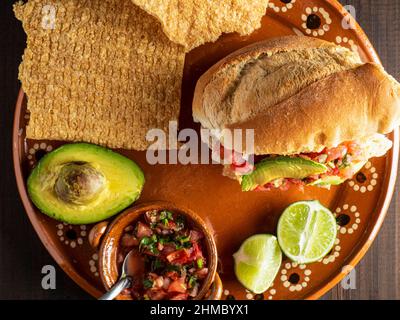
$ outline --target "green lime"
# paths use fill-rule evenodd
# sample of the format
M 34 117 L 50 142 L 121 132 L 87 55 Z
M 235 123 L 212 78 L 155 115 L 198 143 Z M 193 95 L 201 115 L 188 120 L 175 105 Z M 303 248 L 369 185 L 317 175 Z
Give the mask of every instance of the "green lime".
M 278 224 L 277 233 L 279 244 L 285 255 L 293 261 L 298 263 L 305 264 L 317 261 L 327 255 L 332 248 L 336 239 L 337 227 L 336 221 L 330 210 L 326 208 L 317 201 L 302 201 L 294 203 L 285 209 L 279 220 Z
M 246 288 L 255 293 L 258 294 L 262 293 L 268 289 L 279 271 L 282 259 L 282 254 L 276 237 L 268 234 L 259 234 L 250 237 L 244 241 L 239 250 L 239 251 L 234 254 L 235 266 L 235 273 L 238 279 Z

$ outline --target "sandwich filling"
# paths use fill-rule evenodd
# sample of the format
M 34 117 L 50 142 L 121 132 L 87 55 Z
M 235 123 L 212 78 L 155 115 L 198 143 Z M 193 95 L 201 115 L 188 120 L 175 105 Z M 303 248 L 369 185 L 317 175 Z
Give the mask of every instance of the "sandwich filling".
M 269 155 L 255 158 L 254 164 L 250 163 L 245 155 L 232 150 L 228 150 L 221 146 L 220 151 L 221 158 L 228 153 L 232 153 L 230 164 L 226 164 L 224 168 L 224 175 L 236 179 L 240 182 L 243 191 L 250 191 L 254 190 L 263 191 L 274 189 L 288 190 L 292 185 L 302 190 L 306 186 L 317 186 L 329 189 L 331 185 L 338 185 L 351 178 L 365 165 L 370 158 L 383 156 L 392 146 L 392 142 L 381 134 L 374 134 L 374 135 L 355 141 L 344 142 L 335 147 L 329 148 L 325 148 L 321 151 L 315 152 L 281 156 L 282 155 Z

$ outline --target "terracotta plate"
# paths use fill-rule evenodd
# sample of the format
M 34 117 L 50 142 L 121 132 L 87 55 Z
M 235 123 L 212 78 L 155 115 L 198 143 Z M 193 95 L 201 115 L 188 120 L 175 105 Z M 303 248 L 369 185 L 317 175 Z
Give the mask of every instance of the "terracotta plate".
M 303 193 L 292 190 L 287 192 L 272 191 L 265 193 L 254 192 L 242 193 L 237 183 L 221 175 L 222 166 L 216 165 L 163 165 L 151 166 L 146 163 L 144 152 L 118 151 L 138 162 L 145 172 L 147 182 L 139 202 L 154 200 L 166 200 L 190 208 L 205 219 L 214 230 L 220 259 L 220 273 L 225 287 L 224 298 L 249 299 L 293 299 L 318 298 L 337 283 L 351 267 L 355 266 L 368 249 L 380 228 L 389 205 L 395 182 L 399 149 L 399 135 L 397 131 L 389 136 L 394 142 L 394 147 L 384 158 L 374 159 L 368 163 L 355 178 L 330 191 L 311 187 Z M 255 296 L 243 288 L 234 277 L 232 254 L 237 250 L 242 241 L 251 235 L 262 232 L 274 233 L 281 211 L 293 201 L 317 199 L 333 211 L 339 223 L 337 240 L 331 253 L 319 262 L 305 266 L 285 260 L 271 288 L 262 295 Z M 302 34 L 325 39 L 358 51 L 364 60 L 380 62 L 372 46 L 358 25 L 353 28 L 348 28 L 350 20 L 344 18 L 344 9 L 335 1 L 271 0 L 267 14 L 263 19 L 262 28 L 250 36 L 225 35 L 218 42 L 197 48 L 187 55 L 184 78 L 181 117 L 181 128 L 189 127 L 199 129 L 192 121 L 191 104 L 194 87 L 198 77 L 214 63 L 233 51 L 248 44 L 274 36 Z M 26 108 L 26 97 L 21 91 L 16 106 L 14 133 L 14 157 L 15 171 L 20 193 L 29 218 L 45 246 L 68 275 L 90 294 L 97 296 L 103 291 L 97 268 L 98 255 L 88 244 L 87 235 L 91 225 L 73 226 L 57 222 L 38 212 L 28 200 L 25 183 L 28 174 L 41 156 L 63 143 L 52 141 L 33 141 L 25 139 L 25 126 L 29 118 Z

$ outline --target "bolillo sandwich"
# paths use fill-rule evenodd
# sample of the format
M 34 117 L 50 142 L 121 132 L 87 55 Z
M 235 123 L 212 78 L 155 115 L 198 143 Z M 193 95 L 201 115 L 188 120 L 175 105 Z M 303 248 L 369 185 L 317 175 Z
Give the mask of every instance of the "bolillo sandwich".
M 288 36 L 257 43 L 242 49 L 228 56 L 215 65 L 200 78 L 196 86 L 193 103 L 193 118 L 204 128 L 219 132 L 237 129 L 254 129 L 254 164 L 247 161 L 249 156 L 234 148 L 228 151 L 221 136 L 220 146 L 224 150 L 213 150 L 213 152 L 233 152 L 232 163 L 225 165 L 224 174 L 239 181 L 243 191 L 279 189 L 285 190 L 294 185 L 302 188 L 309 185 L 324 187 L 341 184 L 360 170 L 370 158 L 383 156 L 392 147 L 392 143 L 385 135 L 394 130 L 400 123 L 400 84 L 378 64 L 362 62 L 358 54 L 343 47 L 316 38 Z

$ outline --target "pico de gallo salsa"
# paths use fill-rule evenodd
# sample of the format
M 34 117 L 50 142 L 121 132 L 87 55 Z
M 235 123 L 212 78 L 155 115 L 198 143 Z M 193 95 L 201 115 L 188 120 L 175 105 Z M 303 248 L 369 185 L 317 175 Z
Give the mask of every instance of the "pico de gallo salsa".
M 204 280 L 208 276 L 207 260 L 205 252 L 204 234 L 189 223 L 186 217 L 166 210 L 153 210 L 145 213 L 143 217 L 133 225 L 126 227 L 120 241 L 119 263 L 122 263 L 126 255 L 133 249 L 138 250 L 144 261 L 144 272 L 140 275 L 134 275 L 132 286 L 122 293 L 129 296 L 135 300 L 186 300 L 195 298 L 198 294 Z

